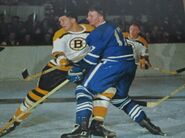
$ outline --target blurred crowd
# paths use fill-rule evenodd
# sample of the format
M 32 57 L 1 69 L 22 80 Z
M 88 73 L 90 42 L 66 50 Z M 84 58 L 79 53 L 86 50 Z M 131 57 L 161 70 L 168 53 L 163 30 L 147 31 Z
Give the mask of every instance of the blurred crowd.
M 54 18 L 45 18 L 45 19 L 41 21 L 37 20 L 33 20 L 33 15 L 30 15 L 26 21 L 21 21 L 19 17 L 18 16 L 14 16 L 12 17 L 10 22 L 6 23 L 4 21 L 2 16 L 0 19 L 0 44 L 3 45 L 51 45 L 52 43 L 52 38 L 54 33 L 58 28 L 59 30 L 58 17 Z
M 137 0 L 107 0 L 105 4 L 105 0 L 46 0 L 39 0 L 35 1 L 23 0 L 0 0 L 0 5 L 39 5 L 45 7 L 45 16 L 42 20 L 38 19 L 35 14 L 30 14 L 27 18 L 27 20 L 21 20 L 21 17 L 12 15 L 11 20 L 7 21 L 5 19 L 5 15 L 1 12 L 0 19 L 0 45 L 51 45 L 54 32 L 60 28 L 58 18 L 66 9 L 71 10 L 75 10 L 77 15 L 85 17 L 89 6 L 96 2 L 101 3 L 108 12 L 107 15 L 111 17 L 110 20 L 119 25 L 123 31 L 128 31 L 128 26 L 133 22 L 137 22 L 141 25 L 142 31 L 142 35 L 147 39 L 149 43 L 181 43 L 185 42 L 185 26 L 184 28 L 185 21 L 185 17 L 182 0 L 176 1 L 162 0 L 142 0 L 142 2 Z

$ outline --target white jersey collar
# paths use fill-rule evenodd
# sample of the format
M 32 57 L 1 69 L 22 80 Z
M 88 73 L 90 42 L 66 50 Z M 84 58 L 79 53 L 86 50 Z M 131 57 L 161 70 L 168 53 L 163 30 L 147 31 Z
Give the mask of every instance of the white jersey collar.
M 81 23 L 80 25 L 83 29 L 83 30 L 78 32 L 68 31 L 69 33 L 76 34 L 80 34 L 84 32 L 85 31 L 86 31 L 85 25 L 84 27 Z

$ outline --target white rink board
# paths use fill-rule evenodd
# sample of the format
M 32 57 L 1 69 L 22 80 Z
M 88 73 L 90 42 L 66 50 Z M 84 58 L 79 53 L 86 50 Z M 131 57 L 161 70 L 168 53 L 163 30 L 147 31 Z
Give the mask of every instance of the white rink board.
M 9 80 L 13 79 L 17 80 L 22 79 L 21 75 L 21 71 L 25 68 L 29 69 L 29 72 L 32 73 L 40 72 L 40 71 L 44 65 L 48 62 L 51 57 L 50 55 L 52 47 L 53 46 L 19 46 L 17 47 L 7 47 L 2 51 L 0 53 L 1 58 L 0 59 L 0 80 Z M 173 70 L 185 67 L 185 44 L 183 43 L 181 44 L 150 44 L 149 48 L 150 58 L 151 62 L 154 67 L 159 67 L 163 69 L 169 69 Z M 147 71 L 139 70 L 137 72 L 137 76 L 157 76 L 166 75 L 151 69 Z

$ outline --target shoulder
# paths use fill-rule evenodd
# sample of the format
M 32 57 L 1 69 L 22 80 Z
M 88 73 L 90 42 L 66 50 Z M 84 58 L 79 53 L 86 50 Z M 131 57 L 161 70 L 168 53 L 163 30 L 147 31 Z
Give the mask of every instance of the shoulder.
M 102 24 L 95 29 L 103 33 L 106 33 L 104 32 L 109 33 L 114 32 L 116 28 L 116 26 L 113 26 L 115 25 L 109 22 L 106 22 Z
M 128 38 L 129 37 L 129 33 L 128 32 L 124 32 L 122 33 L 125 38 Z
M 80 24 L 84 29 L 85 27 L 86 32 L 90 32 L 94 30 L 95 28 L 92 26 L 88 24 Z
M 144 37 L 143 36 L 139 36 L 138 41 L 143 44 L 147 49 L 148 47 L 148 43 Z
M 58 30 L 57 30 L 54 35 L 53 40 L 54 41 L 59 38 L 61 38 L 65 35 L 69 33 L 62 28 Z

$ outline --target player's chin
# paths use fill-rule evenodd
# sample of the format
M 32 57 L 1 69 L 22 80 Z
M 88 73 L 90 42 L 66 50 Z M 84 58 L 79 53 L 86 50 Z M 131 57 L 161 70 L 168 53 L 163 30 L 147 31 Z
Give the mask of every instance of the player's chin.
M 69 27 L 65 26 L 63 26 L 64 30 L 68 31 L 69 29 Z
M 89 21 L 89 23 L 91 26 L 95 26 L 95 24 L 94 23 Z

